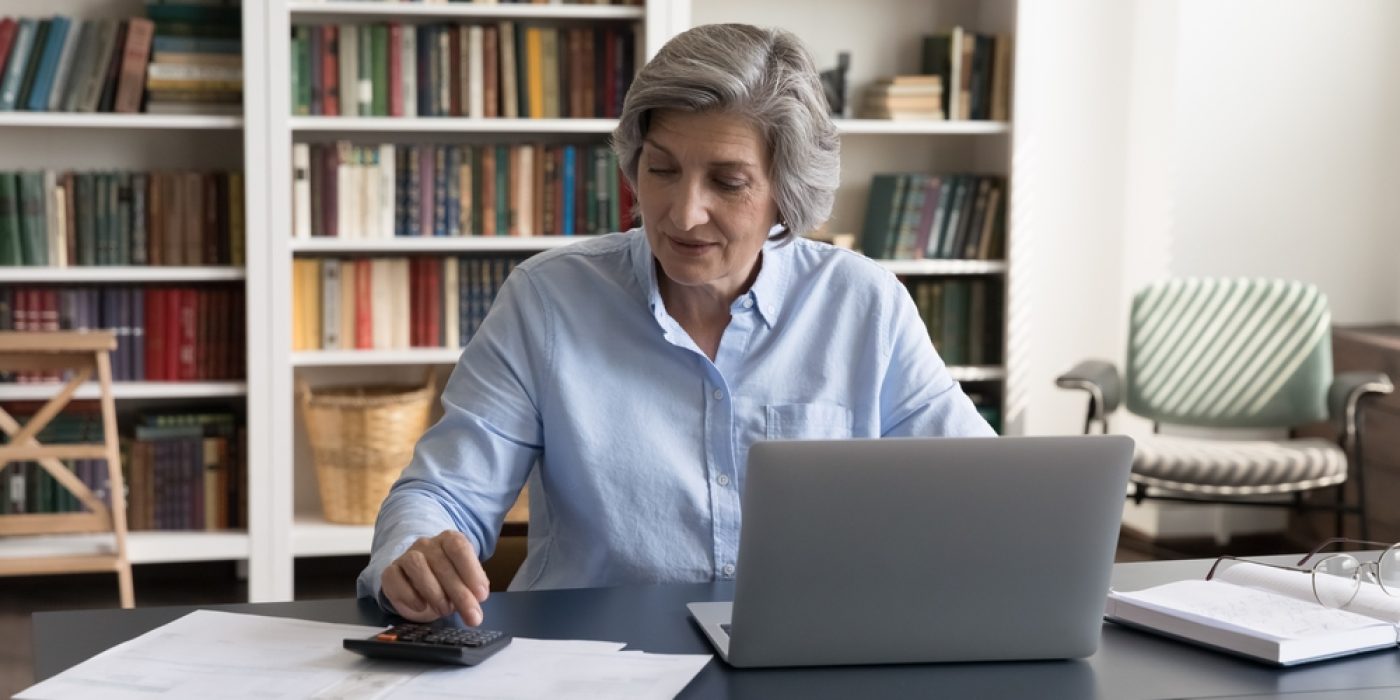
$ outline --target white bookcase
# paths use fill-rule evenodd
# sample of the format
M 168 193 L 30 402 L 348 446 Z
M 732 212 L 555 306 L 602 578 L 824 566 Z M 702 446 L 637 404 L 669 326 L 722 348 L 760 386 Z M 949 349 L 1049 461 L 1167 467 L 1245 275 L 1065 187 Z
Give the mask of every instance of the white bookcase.
M 245 117 L 257 109 L 255 80 L 250 80 L 244 116 L 203 116 L 89 113 L 0 112 L 0 170 L 70 169 L 77 170 L 148 170 L 168 168 L 265 171 L 260 119 Z M 266 209 L 256 187 L 246 188 L 245 213 L 248 267 L 0 267 L 0 285 L 62 284 L 111 284 L 236 282 L 244 285 L 250 317 L 261 318 L 266 298 L 254 305 L 254 290 L 267 271 L 254 261 L 266 229 L 249 215 Z M 266 397 L 266 352 L 267 340 L 256 324 L 233 318 L 231 322 L 246 326 L 249 381 L 193 382 L 118 382 L 113 385 L 119 414 L 146 406 L 167 406 L 179 401 L 210 402 L 234 406 L 257 397 Z M 132 563 L 180 562 L 208 560 L 251 560 L 252 540 L 266 536 L 263 520 L 251 518 L 249 531 L 133 531 L 127 540 Z M 59 14 L 82 19 L 142 17 L 143 0 L 6 0 L 0 16 L 44 17 Z M 0 557 L 79 555 L 112 550 L 111 535 L 0 537 Z M 50 398 L 58 386 L 47 384 L 0 384 L 0 401 L 32 401 Z M 257 55 L 260 32 L 245 30 L 262 22 L 259 2 L 247 2 L 244 11 L 245 57 Z M 249 457 L 249 484 L 255 491 L 266 484 L 266 461 Z M 250 448 L 266 450 L 266 435 L 250 426 Z M 77 398 L 97 398 L 95 384 L 80 387 Z
M 310 457 L 293 392 L 298 379 L 317 385 L 422 379 L 424 367 L 437 366 L 440 381 L 460 352 L 455 349 L 292 352 L 292 262 L 297 256 L 528 253 L 574 242 L 563 237 L 364 240 L 292 239 L 292 146 L 343 138 L 368 144 L 400 140 L 499 143 L 514 140 L 602 140 L 615 126 L 611 119 L 342 118 L 292 115 L 290 31 L 298 23 L 523 19 L 555 23 L 617 21 L 641 23 L 640 45 L 648 58 L 670 37 L 697 22 L 736 21 L 789 28 L 807 41 L 821 68 L 834 64 L 837 50 L 852 50 L 851 98 L 873 77 L 917 70 L 919 36 L 959 24 L 979 31 L 1017 33 L 1016 0 L 879 0 L 812 4 L 803 0 L 649 0 L 644 7 L 285 0 L 243 0 L 244 114 L 240 117 L 0 113 L 0 169 L 220 167 L 245 169 L 246 269 L 199 268 L 0 269 L 0 283 L 34 281 L 157 281 L 242 280 L 246 294 L 247 382 L 171 384 L 134 383 L 117 387 L 123 401 L 205 398 L 246 402 L 248 421 L 248 533 L 133 533 L 131 549 L 135 563 L 230 559 L 247 561 L 250 601 L 290 600 L 296 558 L 368 553 L 371 527 L 330 525 L 321 518 Z M 872 173 L 900 171 L 1000 173 L 1009 177 L 1013 213 L 1018 185 L 1011 172 L 1013 124 L 993 122 L 898 122 L 842 118 L 843 172 L 831 229 L 858 232 Z M 991 275 L 1006 281 L 1009 304 L 1015 307 L 1024 262 L 1016 257 L 1018 232 L 1014 212 L 1008 219 L 1008 262 L 949 260 L 883 261 L 900 275 Z M 9 0 L 1 13 L 39 16 L 56 12 L 85 17 L 141 15 L 142 0 Z M 1016 365 L 951 367 L 959 381 L 1000 383 L 1008 400 L 1018 391 Z M 25 541 L 23 551 L 52 553 L 99 545 L 89 540 L 57 538 Z M 28 398 L 39 388 L 0 386 L 0 400 Z M 1008 348 L 1023 341 L 1014 323 L 1004 333 Z M 0 540 L 5 552 L 22 553 L 19 541 Z M 1006 414 L 1003 422 L 1015 433 L 1018 416 Z

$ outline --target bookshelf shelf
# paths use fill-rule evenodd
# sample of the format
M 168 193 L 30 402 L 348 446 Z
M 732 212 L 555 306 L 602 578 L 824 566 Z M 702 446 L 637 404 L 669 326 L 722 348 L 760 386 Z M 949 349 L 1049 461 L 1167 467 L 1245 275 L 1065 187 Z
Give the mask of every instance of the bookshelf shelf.
M 527 134 L 608 134 L 617 126 L 617 120 L 604 118 L 564 118 L 542 119 L 442 117 L 347 117 L 301 116 L 288 119 L 291 130 L 298 133 L 439 133 L 447 134 L 478 133 Z
M 105 129 L 196 130 L 206 129 L 217 130 L 234 130 L 243 128 L 244 121 L 241 116 L 213 115 L 185 115 L 90 113 L 26 112 L 0 113 L 0 128 L 21 127 Z
M 294 556 L 317 556 L 362 555 L 369 551 L 373 534 L 373 527 L 369 525 L 342 525 L 331 523 L 314 514 L 298 514 L 293 524 L 291 547 Z
M 246 272 L 243 268 L 225 267 L 130 266 L 56 267 L 12 267 L 0 268 L 0 279 L 7 283 L 70 283 L 131 282 L 198 282 L 240 280 L 246 279 Z
M 133 564 L 231 560 L 249 559 L 249 536 L 244 531 L 130 531 L 128 535 L 128 556 Z M 112 553 L 114 545 L 112 535 L 79 535 L 6 537 L 4 557 L 29 557 L 80 556 Z
M 551 249 L 590 239 L 593 236 L 529 236 L 525 237 L 507 236 L 477 237 L 400 237 L 385 239 L 349 240 L 331 237 L 293 240 L 290 245 L 293 252 L 299 254 L 379 253 L 405 254 L 433 252 L 495 252 L 538 251 Z
M 293 367 L 360 366 L 391 365 L 455 364 L 463 351 L 459 348 L 412 348 L 396 350 L 371 350 L 305 351 L 292 353 L 291 360 Z
M 1003 274 L 1007 269 L 1007 264 L 1002 261 L 948 259 L 923 259 L 921 260 L 882 260 L 878 261 L 883 267 L 897 275 L 960 275 Z
M 948 366 L 949 374 L 957 381 L 962 382 L 991 381 L 997 381 L 1005 379 L 1006 371 L 1004 367 L 998 366 Z
M 247 385 L 243 382 L 113 382 L 113 392 L 115 399 L 181 399 L 238 397 L 247 395 Z M 0 384 L 0 401 L 33 400 L 46 400 L 57 392 L 61 385 L 46 382 L 42 383 L 10 383 Z M 97 384 L 87 383 L 79 388 L 76 395 L 78 399 L 98 399 Z
M 645 17 L 645 8 L 640 6 L 582 5 L 550 4 L 546 5 L 508 4 L 429 3 L 415 4 L 384 2 L 293 2 L 287 4 L 291 15 L 295 20 L 324 19 L 369 19 L 380 18 L 397 20 L 412 19 L 462 18 L 580 20 L 639 20 Z
M 850 135 L 996 135 L 1009 133 L 1011 129 L 1010 124 L 1003 122 L 983 121 L 913 120 L 849 119 L 837 119 L 835 122 L 840 133 Z

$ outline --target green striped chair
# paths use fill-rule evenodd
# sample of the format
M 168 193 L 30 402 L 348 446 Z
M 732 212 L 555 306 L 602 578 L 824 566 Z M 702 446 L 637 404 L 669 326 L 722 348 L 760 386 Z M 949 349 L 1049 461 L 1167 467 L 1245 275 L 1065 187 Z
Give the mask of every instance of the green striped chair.
M 1155 428 L 1167 425 L 1219 428 L 1288 428 L 1331 419 L 1338 439 L 1225 440 L 1156 435 L 1137 441 L 1132 477 L 1135 501 L 1151 498 L 1195 502 L 1285 505 L 1301 509 L 1325 508 L 1336 512 L 1338 535 L 1342 534 L 1344 513 L 1359 517 L 1361 539 L 1368 539 L 1358 411 L 1364 396 L 1392 392 L 1392 383 L 1383 373 L 1357 372 L 1332 376 L 1330 316 L 1325 297 L 1312 285 L 1284 280 L 1190 278 L 1157 282 L 1137 294 L 1132 303 L 1126 373 L 1122 377 L 1112 362 L 1088 360 L 1056 379 L 1060 387 L 1087 391 L 1090 398 L 1084 431 L 1109 431 L 1109 419 L 1125 396 L 1127 411 L 1152 420 Z M 1336 486 L 1335 502 L 1319 504 L 1301 497 L 1305 491 Z M 1347 503 L 1341 486 L 1350 478 L 1356 480 L 1357 503 Z

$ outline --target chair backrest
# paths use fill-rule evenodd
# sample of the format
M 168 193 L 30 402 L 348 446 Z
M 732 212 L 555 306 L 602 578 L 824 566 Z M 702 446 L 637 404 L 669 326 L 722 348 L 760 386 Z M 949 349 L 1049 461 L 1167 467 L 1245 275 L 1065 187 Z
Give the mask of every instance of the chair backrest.
M 1330 316 L 1325 296 L 1309 283 L 1273 279 L 1187 278 L 1157 282 L 1135 295 L 1130 319 L 1126 399 L 1128 410 L 1162 423 L 1216 427 L 1289 427 L 1327 418 L 1326 394 L 1332 379 Z

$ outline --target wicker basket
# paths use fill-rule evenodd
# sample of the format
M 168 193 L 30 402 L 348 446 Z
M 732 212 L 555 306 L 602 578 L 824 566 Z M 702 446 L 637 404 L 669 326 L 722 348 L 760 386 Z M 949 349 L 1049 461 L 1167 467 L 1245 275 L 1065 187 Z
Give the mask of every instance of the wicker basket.
M 312 389 L 303 382 L 299 383 L 298 396 L 311 445 L 324 517 L 331 522 L 345 524 L 372 524 L 391 486 L 410 461 L 415 443 L 428 426 L 430 409 L 436 386 L 434 371 L 430 371 L 422 386 L 389 386 L 343 387 Z

